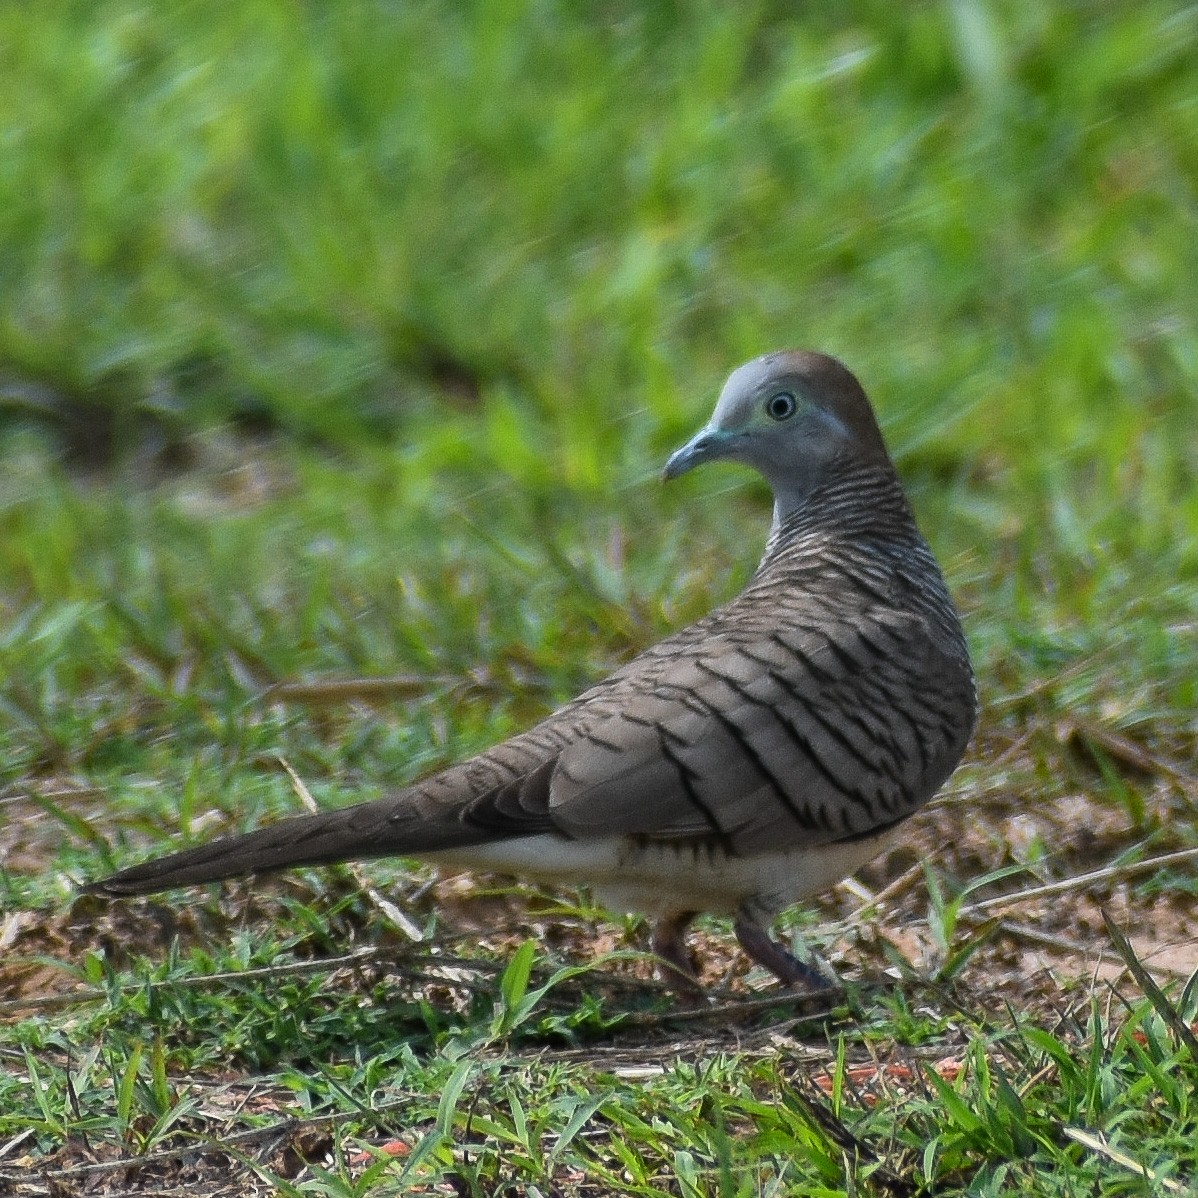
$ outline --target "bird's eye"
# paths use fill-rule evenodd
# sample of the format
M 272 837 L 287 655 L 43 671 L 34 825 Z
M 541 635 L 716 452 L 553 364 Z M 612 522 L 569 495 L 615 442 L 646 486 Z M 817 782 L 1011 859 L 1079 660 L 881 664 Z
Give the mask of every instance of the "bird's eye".
M 770 397 L 767 401 L 765 406 L 767 414 L 773 419 L 780 421 L 787 419 L 795 413 L 797 406 L 796 397 L 789 392 L 779 392 Z

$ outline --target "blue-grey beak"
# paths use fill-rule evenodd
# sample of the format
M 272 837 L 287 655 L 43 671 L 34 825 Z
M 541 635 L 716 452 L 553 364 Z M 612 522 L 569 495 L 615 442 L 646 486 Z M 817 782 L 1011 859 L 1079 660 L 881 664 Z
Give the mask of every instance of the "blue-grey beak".
M 676 478 L 706 461 L 715 460 L 728 456 L 732 445 L 738 438 L 738 434 L 715 428 L 708 427 L 703 429 L 690 441 L 671 455 L 663 469 L 662 478 L 667 481 Z

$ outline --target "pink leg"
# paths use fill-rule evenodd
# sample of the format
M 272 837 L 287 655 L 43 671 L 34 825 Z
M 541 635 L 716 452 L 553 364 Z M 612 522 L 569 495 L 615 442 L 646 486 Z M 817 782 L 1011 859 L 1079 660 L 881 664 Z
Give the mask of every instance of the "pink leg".
M 743 915 L 737 917 L 734 926 L 736 936 L 745 953 L 754 961 L 768 969 L 786 985 L 809 990 L 828 991 L 834 987 L 823 975 L 803 963 L 771 938 L 763 928 Z
M 685 911 L 670 914 L 659 920 L 655 926 L 652 938 L 652 951 L 667 967 L 661 971 L 663 980 L 668 984 L 695 996 L 704 996 L 704 991 L 697 978 L 694 961 L 685 941 L 685 934 L 696 913 Z

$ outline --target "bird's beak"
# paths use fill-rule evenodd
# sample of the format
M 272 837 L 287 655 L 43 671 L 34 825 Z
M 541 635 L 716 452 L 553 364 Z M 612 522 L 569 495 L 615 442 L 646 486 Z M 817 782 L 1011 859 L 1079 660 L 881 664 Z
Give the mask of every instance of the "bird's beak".
M 703 429 L 685 445 L 671 455 L 664 467 L 662 477 L 666 481 L 676 478 L 704 462 L 729 456 L 735 443 L 739 438 L 738 434 L 709 426 Z

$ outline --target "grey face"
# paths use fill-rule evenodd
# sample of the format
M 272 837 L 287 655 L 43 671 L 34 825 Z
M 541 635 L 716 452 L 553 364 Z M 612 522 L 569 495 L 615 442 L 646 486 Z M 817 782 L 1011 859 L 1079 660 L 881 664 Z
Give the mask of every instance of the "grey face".
M 807 353 L 773 353 L 753 360 L 734 371 L 724 386 L 708 425 L 668 460 L 663 477 L 673 478 L 708 460 L 732 460 L 755 468 L 768 479 L 779 502 L 787 506 L 802 499 L 836 461 L 855 454 L 860 438 L 855 426 L 861 419 L 856 411 L 846 411 L 846 400 L 852 403 L 858 395 L 876 435 L 868 404 L 852 376 L 831 358 Z

